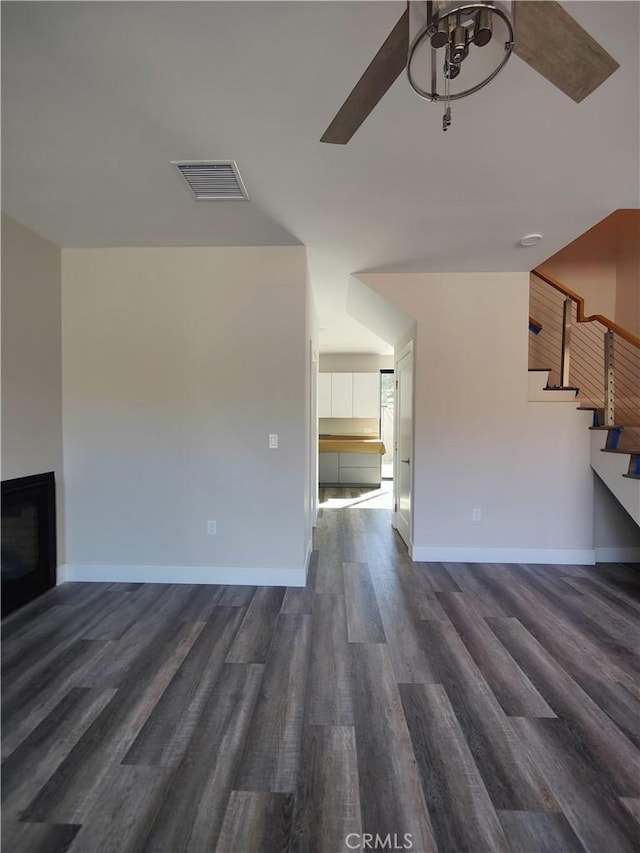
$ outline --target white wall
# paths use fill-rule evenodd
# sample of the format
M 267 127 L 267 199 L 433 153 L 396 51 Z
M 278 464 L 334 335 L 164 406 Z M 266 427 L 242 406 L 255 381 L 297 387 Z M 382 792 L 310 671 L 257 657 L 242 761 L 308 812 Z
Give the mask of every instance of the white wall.
M 60 249 L 3 214 L 2 219 L 2 478 L 6 479 L 52 471 L 61 474 L 62 456 L 60 286 Z
M 306 320 L 306 253 L 304 248 L 178 248 L 63 250 L 63 410 L 67 516 L 67 574 L 68 578 L 277 583 L 304 583 L 308 522 L 306 388 L 307 357 Z M 205 535 L 207 519 L 217 520 L 217 536 Z M 279 434 L 279 450 L 268 450 L 268 434 Z
M 377 372 L 383 369 L 394 369 L 393 355 L 337 353 L 320 354 L 320 362 L 319 366 L 320 372 Z
M 306 301 L 305 335 L 307 343 L 306 360 L 305 404 L 306 432 L 308 439 L 306 450 L 305 503 L 305 514 L 307 522 L 307 538 L 306 547 L 310 557 L 313 541 L 313 528 L 316 524 L 319 500 L 318 495 L 318 435 L 317 398 L 317 377 L 319 365 L 318 342 L 319 323 L 307 263 L 305 283 Z
M 365 286 L 356 274 L 349 278 L 347 289 L 346 307 L 347 313 L 353 317 L 366 328 L 373 332 L 384 341 L 393 346 L 397 340 L 407 333 L 412 324 L 412 319 L 399 310 L 397 306 Z M 393 358 L 393 353 L 388 354 Z
M 402 311 L 416 319 L 415 378 L 413 557 L 419 560 L 574 562 L 593 559 L 592 512 L 592 477 L 589 465 L 589 417 L 570 404 L 534 403 L 527 402 L 527 357 L 528 273 L 480 274 L 381 274 L 361 276 L 362 281 L 399 306 Z M 470 520 L 474 507 L 482 508 L 482 522 Z
M 379 419 L 367 418 L 319 418 L 319 432 L 323 435 L 368 435 L 372 437 L 378 436 L 380 427 L 380 423 Z
M 594 472 L 594 543 L 597 558 L 599 562 L 640 562 L 640 528 L 631 517 L 600 478 Z
M 62 445 L 61 366 L 61 249 L 2 214 L 2 480 L 54 471 L 56 478 L 58 531 L 58 561 L 63 560 L 64 542 L 63 534 L 62 475 L 63 460 Z

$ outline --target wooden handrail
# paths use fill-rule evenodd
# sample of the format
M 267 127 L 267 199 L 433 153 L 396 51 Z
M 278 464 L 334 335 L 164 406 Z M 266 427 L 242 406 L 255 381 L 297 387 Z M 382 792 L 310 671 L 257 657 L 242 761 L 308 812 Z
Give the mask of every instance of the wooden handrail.
M 640 349 L 640 338 L 636 336 L 605 316 L 598 314 L 586 316 L 584 308 L 584 299 L 552 277 L 542 273 L 535 268 L 531 273 L 545 282 L 553 288 L 576 302 L 577 306 L 577 321 L 582 322 L 597 321 L 634 346 Z

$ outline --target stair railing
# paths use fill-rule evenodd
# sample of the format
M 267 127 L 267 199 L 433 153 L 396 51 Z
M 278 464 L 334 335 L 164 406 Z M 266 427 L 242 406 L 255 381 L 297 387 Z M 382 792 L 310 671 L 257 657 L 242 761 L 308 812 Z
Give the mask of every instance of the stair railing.
M 583 408 L 593 408 L 596 413 L 593 423 L 606 426 L 627 426 L 635 442 L 640 441 L 640 339 L 603 315 L 585 315 L 583 298 L 550 276 L 535 270 L 531 273 L 530 296 L 530 329 L 533 321 L 538 329 L 529 338 L 529 358 L 530 368 L 550 368 L 549 386 L 574 387 L 579 389 L 578 400 Z

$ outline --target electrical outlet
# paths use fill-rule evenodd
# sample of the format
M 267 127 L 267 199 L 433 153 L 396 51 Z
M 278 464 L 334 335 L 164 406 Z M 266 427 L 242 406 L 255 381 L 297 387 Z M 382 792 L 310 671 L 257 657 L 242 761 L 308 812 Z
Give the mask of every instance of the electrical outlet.
M 482 513 L 480 508 L 473 508 L 472 511 L 472 521 L 477 522 L 481 521 L 482 517 Z
M 277 449 L 278 447 L 278 435 L 276 434 L 270 434 L 269 436 L 268 445 L 269 449 Z
M 207 535 L 211 535 L 212 536 L 217 534 L 217 522 L 214 520 L 208 520 L 206 528 Z

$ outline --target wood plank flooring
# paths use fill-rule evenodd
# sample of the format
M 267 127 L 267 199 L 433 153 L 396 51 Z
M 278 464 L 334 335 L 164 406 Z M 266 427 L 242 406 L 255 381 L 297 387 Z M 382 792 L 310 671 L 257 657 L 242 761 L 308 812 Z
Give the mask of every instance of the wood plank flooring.
M 342 853 L 352 850 L 412 850 L 418 853 L 638 853 L 640 846 L 640 567 L 620 564 L 592 567 L 411 563 L 385 508 L 367 509 L 366 490 L 331 490 L 320 495 L 342 507 L 321 509 L 307 589 L 123 584 L 68 584 L 50 591 L 3 622 L 2 849 L 10 853 Z

